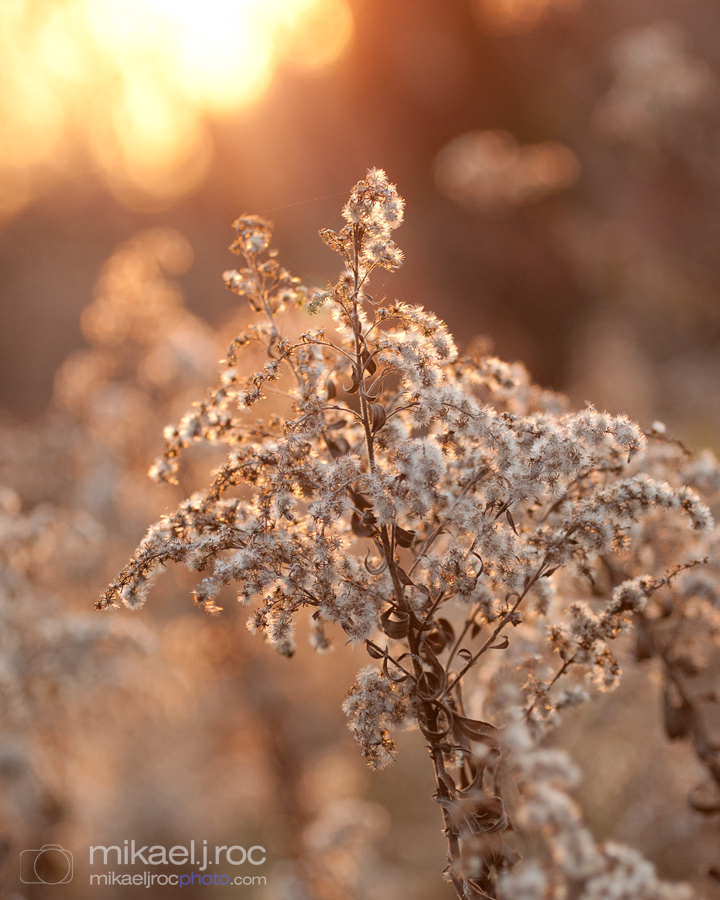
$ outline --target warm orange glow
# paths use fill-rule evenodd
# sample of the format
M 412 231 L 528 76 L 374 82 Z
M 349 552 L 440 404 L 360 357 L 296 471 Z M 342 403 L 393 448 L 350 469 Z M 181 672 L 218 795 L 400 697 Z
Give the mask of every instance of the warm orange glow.
M 206 126 L 207 116 L 230 115 L 261 98 L 281 58 L 304 67 L 324 66 L 336 59 L 347 46 L 353 30 L 347 0 L 52 0 L 1 0 L 0 17 L 0 215 L 21 207 L 57 169 L 63 169 L 77 149 L 79 136 L 89 150 L 93 162 L 117 194 L 132 203 L 144 197 L 171 198 L 193 187 L 204 176 L 211 158 L 211 145 Z
M 579 6 L 581 0 L 476 0 L 476 9 L 481 21 L 493 24 L 501 29 L 513 32 L 522 32 L 533 28 L 551 13 L 556 12 L 572 11 Z

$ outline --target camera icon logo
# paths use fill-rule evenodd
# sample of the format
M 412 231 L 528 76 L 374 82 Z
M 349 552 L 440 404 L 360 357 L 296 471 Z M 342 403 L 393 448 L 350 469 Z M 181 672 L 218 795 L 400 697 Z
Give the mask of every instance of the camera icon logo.
M 69 883 L 73 876 L 73 857 L 70 852 L 55 844 L 47 844 L 36 850 L 25 850 L 20 853 L 20 881 L 25 884 L 45 884 L 49 885 Z

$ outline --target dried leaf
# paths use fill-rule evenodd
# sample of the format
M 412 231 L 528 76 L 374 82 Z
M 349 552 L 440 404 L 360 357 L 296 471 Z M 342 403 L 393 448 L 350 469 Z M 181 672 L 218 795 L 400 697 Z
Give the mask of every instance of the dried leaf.
M 359 387 L 360 379 L 358 375 L 357 370 L 355 366 L 353 366 L 352 375 L 352 381 L 350 387 L 346 387 L 343 385 L 345 392 L 350 394 L 358 392 Z
M 489 723 L 484 722 L 455 714 L 453 717 L 455 726 L 464 735 L 472 740 L 486 745 L 494 749 L 499 749 L 499 732 L 497 728 Z
M 383 661 L 382 670 L 385 677 L 389 680 L 397 684 L 407 681 L 410 675 L 406 673 L 402 673 L 391 661 L 387 655 Z
M 414 583 L 408 574 L 403 568 L 396 564 L 396 570 L 400 581 L 403 585 L 408 586 L 413 586 Z
M 354 534 L 358 537 L 372 537 L 376 531 L 375 524 L 376 520 L 374 516 L 365 512 L 361 517 L 358 513 L 354 511 L 351 517 L 351 528 Z
M 433 672 L 424 671 L 417 679 L 417 693 L 419 698 L 424 701 L 433 701 L 441 695 L 443 690 L 443 684 L 438 679 Z
M 451 624 L 447 619 L 442 618 L 437 620 L 434 626 L 427 636 L 426 641 L 435 653 L 438 654 L 442 652 L 448 644 L 454 640 L 455 636 L 454 630 Z
M 371 431 L 374 434 L 383 427 L 387 419 L 387 415 L 384 408 L 381 404 L 372 402 L 368 404 L 370 416 Z
M 351 488 L 348 488 L 354 506 L 359 510 L 364 511 L 372 508 L 373 505 L 371 500 L 364 495 Z
M 396 525 L 395 528 L 395 534 L 396 540 L 399 546 L 405 548 L 410 548 L 414 543 L 416 532 L 411 530 L 406 530 Z
M 370 551 L 368 551 L 365 558 L 364 563 L 366 570 L 372 575 L 379 575 L 387 569 L 387 560 L 383 557 L 381 557 L 380 565 L 376 568 L 371 565 L 370 560 Z
M 337 438 L 331 438 L 325 435 L 326 444 L 333 458 L 337 458 L 345 455 L 349 452 L 350 448 L 349 442 L 345 438 L 341 436 Z
M 377 371 L 377 367 L 368 350 L 364 349 L 361 354 L 361 359 L 364 368 L 371 376 Z
M 498 797 L 491 797 L 485 796 L 476 789 L 471 792 L 458 792 L 459 801 L 452 812 L 457 825 L 464 826 L 464 830 L 470 831 L 475 834 L 491 834 L 503 832 L 508 829 L 508 819 L 502 799 Z M 463 821 L 458 821 L 459 817 Z
M 401 639 L 407 636 L 409 629 L 409 613 L 399 610 L 389 609 L 381 615 L 380 620 L 381 628 L 386 635 L 392 639 Z
M 425 669 L 418 680 L 418 693 L 423 700 L 434 700 L 443 694 L 447 685 L 447 676 L 444 668 L 426 640 L 421 643 L 421 652 L 427 662 L 431 667 L 431 671 Z
M 443 785 L 447 792 L 452 798 L 456 793 L 456 783 L 452 776 L 446 771 L 444 772 L 439 772 L 437 776 L 438 782 Z
M 503 650 L 507 648 L 509 644 L 509 638 L 504 634 L 500 641 L 496 644 L 491 645 L 488 649 L 493 650 Z
M 381 659 L 387 656 L 387 647 L 383 650 L 371 641 L 366 639 L 366 646 L 368 654 L 371 658 L 376 659 Z

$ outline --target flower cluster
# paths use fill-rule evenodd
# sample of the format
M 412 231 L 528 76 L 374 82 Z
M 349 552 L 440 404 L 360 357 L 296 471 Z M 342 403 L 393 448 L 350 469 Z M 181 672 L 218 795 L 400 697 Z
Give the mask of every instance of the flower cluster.
M 343 705 L 343 709 L 350 720 L 350 727 L 363 749 L 363 754 L 374 768 L 383 768 L 394 759 L 395 744 L 389 733 L 389 727 L 395 728 L 413 722 L 413 694 L 406 680 L 400 683 L 385 676 L 370 666 L 359 674 Z
M 244 259 L 242 268 L 224 273 L 226 284 L 262 317 L 232 341 L 220 382 L 175 426 L 165 430 L 165 451 L 151 472 L 160 481 L 176 481 L 183 453 L 196 443 L 226 448 L 226 456 L 205 489 L 193 494 L 152 527 L 134 555 L 97 604 L 99 608 L 143 605 L 154 573 L 171 561 L 201 574 L 194 601 L 213 614 L 231 584 L 250 613 L 248 624 L 287 657 L 295 650 L 295 622 L 303 610 L 309 617 L 312 644 L 327 650 L 334 631 L 365 647 L 380 668 L 363 671 L 344 704 L 354 734 L 371 766 L 380 767 L 393 761 L 391 728 L 415 721 L 429 747 L 448 844 L 448 874 L 461 898 L 491 896 L 499 873 L 515 863 L 502 794 L 492 785 L 503 755 L 496 725 L 473 713 L 509 671 L 522 678 L 518 693 L 528 726 L 539 730 L 563 707 L 587 697 L 587 686 L 615 687 L 621 669 L 608 644 L 634 622 L 655 629 L 656 607 L 676 591 L 692 592 L 697 608 L 717 611 L 717 566 L 708 564 L 706 584 L 698 574 L 713 548 L 712 516 L 698 492 L 719 482 L 715 460 L 694 461 L 656 429 L 647 435 L 626 417 L 589 408 L 568 414 L 563 398 L 535 387 L 521 365 L 510 366 L 486 354 L 461 356 L 443 322 L 423 308 L 375 300 L 367 291 L 374 268 L 395 269 L 403 258 L 390 236 L 402 220 L 404 203 L 381 170 L 372 170 L 353 189 L 340 231 L 322 230 L 322 239 L 344 259 L 339 280 L 320 291 L 306 288 L 276 261 L 269 223 L 251 215 L 238 218 L 232 250 Z M 700 745 L 703 728 L 677 672 L 677 651 L 659 639 L 653 646 L 667 666 L 676 733 Z M 643 867 L 607 848 L 590 879 L 615 866 L 628 868 L 629 884 Z M 262 367 L 244 375 L 240 362 L 252 347 L 264 353 Z M 286 335 L 283 327 L 310 313 L 319 326 Z M 532 881 L 532 867 L 524 866 L 516 878 Z M 262 402 L 269 411 L 259 420 L 254 408 Z M 565 826 L 575 829 L 569 802 Z
M 571 896 L 586 900 L 690 900 L 694 894 L 687 886 L 659 881 L 652 865 L 630 848 L 610 842 L 598 846 L 568 790 L 578 781 L 578 771 L 565 754 L 556 750 L 544 750 L 534 745 L 527 726 L 518 721 L 505 729 L 504 740 L 508 755 L 508 765 L 516 780 L 520 795 L 516 816 L 528 849 L 527 855 L 516 867 L 501 874 L 498 886 L 500 900 L 557 900 Z

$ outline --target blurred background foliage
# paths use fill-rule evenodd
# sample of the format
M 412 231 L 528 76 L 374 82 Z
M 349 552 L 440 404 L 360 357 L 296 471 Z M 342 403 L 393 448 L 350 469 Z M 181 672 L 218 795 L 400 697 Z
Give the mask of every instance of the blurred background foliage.
M 282 261 L 311 285 L 334 277 L 334 262 L 317 237 L 318 227 L 337 224 L 339 206 L 368 166 L 383 166 L 408 202 L 399 241 L 407 262 L 397 275 L 376 278 L 373 293 L 425 305 L 446 319 L 462 347 L 483 334 L 503 359 L 522 359 L 538 382 L 649 424 L 659 418 L 692 446 L 720 445 L 720 218 L 720 5 L 711 0 L 223 0 L 4 0 L 0 5 L 0 495 L 0 601 L 7 637 L 0 677 L 8 697 L 0 759 L 5 896 L 15 891 L 18 850 L 56 841 L 72 849 L 125 839 L 170 845 L 196 839 L 266 842 L 273 864 L 268 897 L 440 898 L 443 848 L 420 740 L 408 734 L 396 770 L 370 777 L 358 758 L 338 706 L 361 660 L 346 650 L 318 660 L 305 648 L 288 664 L 246 634 L 242 612 L 231 607 L 216 622 L 191 609 L 181 576 L 167 574 L 142 616 L 93 617 L 88 606 L 155 517 L 178 499 L 170 487 L 150 488 L 145 478 L 165 424 L 176 420 L 214 377 L 217 361 L 245 315 L 221 284 L 232 220 L 245 211 L 273 218 Z M 670 877 L 694 878 L 712 854 L 718 831 L 683 805 L 698 773 L 687 747 L 666 747 L 653 716 L 658 686 L 648 670 L 584 717 L 569 744 L 598 771 L 584 798 L 597 834 L 634 842 Z M 665 790 L 655 806 L 646 800 L 649 756 Z M 85 897 L 78 878 L 64 896 Z M 199 455 L 193 462 L 205 473 L 213 461 Z

